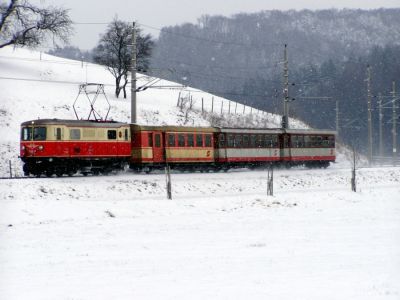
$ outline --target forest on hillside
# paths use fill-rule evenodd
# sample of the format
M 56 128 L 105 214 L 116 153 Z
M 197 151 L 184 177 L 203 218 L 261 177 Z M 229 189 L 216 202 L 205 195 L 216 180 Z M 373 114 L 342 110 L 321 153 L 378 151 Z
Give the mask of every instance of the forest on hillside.
M 231 17 L 219 16 L 201 16 L 196 24 L 187 24 L 163 28 L 156 43 L 151 61 L 150 74 L 175 81 L 266 110 L 278 113 L 282 113 L 283 69 L 283 47 L 287 43 L 289 66 L 290 98 L 294 99 L 290 104 L 290 113 L 314 127 L 335 129 L 335 102 L 339 101 L 339 129 L 343 140 L 354 145 L 361 150 L 365 149 L 367 138 L 367 65 L 371 67 L 371 93 L 373 105 L 373 118 L 374 138 L 378 135 L 377 112 L 378 95 L 382 94 L 387 107 L 383 110 L 384 116 L 384 134 L 387 153 L 391 150 L 391 117 L 390 102 L 392 82 L 397 80 L 400 87 L 400 9 L 354 10 L 349 9 L 339 10 L 332 9 L 317 11 L 266 11 L 249 14 L 238 14 Z

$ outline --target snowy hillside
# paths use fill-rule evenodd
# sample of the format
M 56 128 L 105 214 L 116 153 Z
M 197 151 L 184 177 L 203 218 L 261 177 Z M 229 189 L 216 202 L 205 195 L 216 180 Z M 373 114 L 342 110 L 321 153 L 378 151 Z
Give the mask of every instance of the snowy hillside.
M 130 90 L 126 100 L 121 97 L 117 99 L 114 95 L 114 77 L 102 66 L 60 58 L 25 49 L 15 49 L 11 47 L 0 49 L 0 158 L 0 176 L 6 176 L 9 172 L 8 162 L 10 159 L 17 171 L 21 169 L 17 158 L 19 146 L 19 126 L 21 122 L 37 118 L 59 118 L 76 119 L 72 106 L 78 95 L 79 84 L 88 82 L 105 84 L 105 91 L 112 107 L 109 115 L 112 119 L 124 122 L 130 122 Z M 211 125 L 201 114 L 201 101 L 204 100 L 204 110 L 208 112 L 208 120 L 216 120 L 223 125 L 260 126 L 279 127 L 280 120 L 278 116 L 270 114 L 266 114 L 242 105 L 195 89 L 183 88 L 178 84 L 162 80 L 146 90 L 138 93 L 138 123 L 155 125 L 166 124 L 172 125 L 203 126 Z M 179 95 L 185 98 L 192 98 L 194 111 L 187 113 L 187 108 L 180 109 L 176 106 Z M 80 118 L 87 118 L 88 114 L 87 100 L 85 95 L 81 95 L 78 99 L 79 114 Z M 153 79 L 139 73 L 137 87 L 144 86 Z M 95 104 L 100 111 L 106 112 L 105 99 L 100 96 Z M 293 126 L 304 127 L 300 122 L 293 122 Z M 213 115 L 210 115 L 212 103 L 214 97 Z M 225 120 L 219 120 L 221 116 L 221 110 Z

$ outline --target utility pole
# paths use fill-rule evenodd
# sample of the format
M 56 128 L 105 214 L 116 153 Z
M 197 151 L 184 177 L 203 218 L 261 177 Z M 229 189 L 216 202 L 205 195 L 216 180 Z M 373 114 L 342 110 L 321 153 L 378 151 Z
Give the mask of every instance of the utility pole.
M 379 156 L 382 157 L 384 156 L 383 149 L 383 120 L 382 101 L 382 95 L 380 92 L 378 98 L 379 116 Z
M 368 127 L 368 157 L 369 163 L 371 166 L 372 162 L 372 117 L 371 98 L 371 72 L 369 64 L 367 67 L 367 101 Z
M 136 31 L 135 22 L 133 22 L 132 31 L 132 49 L 131 70 L 131 123 L 137 123 L 137 111 L 136 90 Z
M 283 102 L 283 109 L 282 124 L 282 128 L 286 129 L 289 128 L 289 121 L 288 117 L 289 109 L 289 90 L 288 69 L 288 61 L 287 48 L 287 44 L 285 44 L 284 49 L 284 86 L 283 93 L 284 97 Z
M 395 81 L 393 81 L 392 84 L 392 95 L 393 99 L 392 104 L 392 139 L 393 143 L 392 147 L 393 147 L 392 153 L 393 157 L 393 164 L 396 165 L 397 147 L 397 136 L 396 127 L 397 123 L 396 108 L 396 90 Z

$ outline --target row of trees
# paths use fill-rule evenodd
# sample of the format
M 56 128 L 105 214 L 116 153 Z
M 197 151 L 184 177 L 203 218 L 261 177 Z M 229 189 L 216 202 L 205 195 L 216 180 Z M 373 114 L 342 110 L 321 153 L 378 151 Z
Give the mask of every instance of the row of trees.
M 50 37 L 55 43 L 57 39 L 66 44 L 73 30 L 73 23 L 68 14 L 68 10 L 56 7 L 39 7 L 26 0 L 12 0 L 8 3 L 0 3 L 0 48 L 11 45 L 23 47 L 23 46 L 36 47 L 40 45 Z M 57 46 L 55 50 L 51 51 L 50 53 L 74 59 L 79 59 L 92 60 L 97 63 L 104 65 L 115 78 L 116 89 L 115 94 L 118 98 L 122 90 L 124 98 L 127 96 L 126 87 L 128 83 L 128 73 L 131 67 L 132 51 L 130 47 L 132 43 L 133 24 L 126 23 L 115 18 L 108 26 L 106 32 L 102 35 L 98 44 L 91 52 L 82 52 L 78 48 L 69 46 L 61 48 Z M 142 71 L 147 70 L 149 64 L 149 60 L 154 44 L 152 37 L 148 34 L 144 35 L 140 29 L 136 29 L 137 69 Z
M 392 127 L 392 81 L 400 82 L 400 45 L 388 45 L 384 47 L 377 46 L 371 49 L 369 54 L 352 56 L 342 61 L 329 59 L 320 64 L 310 64 L 298 67 L 290 65 L 289 79 L 291 84 L 289 88 L 291 98 L 296 99 L 290 103 L 290 116 L 299 118 L 315 128 L 321 128 L 336 129 L 336 101 L 339 101 L 339 129 L 341 138 L 346 142 L 353 145 L 361 151 L 367 147 L 367 66 L 370 65 L 371 75 L 371 90 L 372 100 L 373 134 L 374 140 L 378 142 L 378 124 L 379 114 L 378 107 L 379 95 L 381 95 L 384 103 L 383 114 L 383 125 L 384 135 L 383 139 L 386 146 L 386 154 L 390 154 L 392 139 L 391 131 Z M 252 97 L 238 96 L 239 101 L 249 101 L 252 105 L 269 111 L 282 113 L 282 69 L 281 71 L 271 75 L 249 77 L 246 81 L 242 92 L 251 91 Z M 400 125 L 399 110 L 395 122 Z

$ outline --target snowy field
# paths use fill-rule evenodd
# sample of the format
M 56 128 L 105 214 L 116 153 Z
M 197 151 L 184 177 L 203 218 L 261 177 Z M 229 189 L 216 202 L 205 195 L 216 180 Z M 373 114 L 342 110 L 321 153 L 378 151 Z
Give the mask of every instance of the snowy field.
M 400 168 L 382 168 L 362 169 L 358 171 L 358 193 L 350 192 L 350 169 L 333 168 L 325 170 L 275 170 L 274 197 L 266 195 L 267 172 L 241 170 L 224 173 L 202 174 L 172 174 L 173 200 L 166 200 L 165 174 L 139 175 L 128 173 L 111 176 L 13 180 L 0 180 L 0 299 L 400 299 Z
M 292 169 L 275 171 L 274 196 L 267 196 L 267 171 L 236 170 L 225 173 L 172 174 L 173 200 L 166 200 L 165 174 L 138 175 L 129 172 L 106 176 L 0 180 L 0 300 L 43 299 L 250 299 L 400 299 L 400 168 L 364 168 L 357 171 L 357 193 L 351 192 L 348 152 L 340 146 L 336 164 L 325 170 Z M 129 121 L 129 101 L 115 98 L 113 94 L 113 79 L 103 67 L 59 58 L 24 49 L 2 48 L 0 55 L 0 176 L 8 176 L 8 161 L 12 162 L 13 174 L 21 174 L 21 167 L 17 157 L 19 146 L 19 123 L 36 118 L 75 118 L 71 106 L 77 96 L 79 83 L 86 82 L 104 83 L 111 106 L 111 117 L 117 120 Z M 200 100 L 204 97 L 206 110 L 210 110 L 212 95 L 191 89 L 183 89 L 174 83 L 161 81 L 156 84 L 169 88 L 149 89 L 138 94 L 139 124 L 209 125 L 211 120 L 217 118 L 222 108 L 227 124 L 279 127 L 279 116 L 246 111 L 239 105 L 238 113 L 227 112 L 229 100 L 215 97 L 215 115 L 205 120 L 199 110 Z M 180 92 L 185 97 L 193 96 L 196 110 L 188 112 L 175 106 Z M 146 84 L 151 78 L 141 75 L 137 86 Z M 302 123 L 294 120 L 292 126 L 303 127 Z

